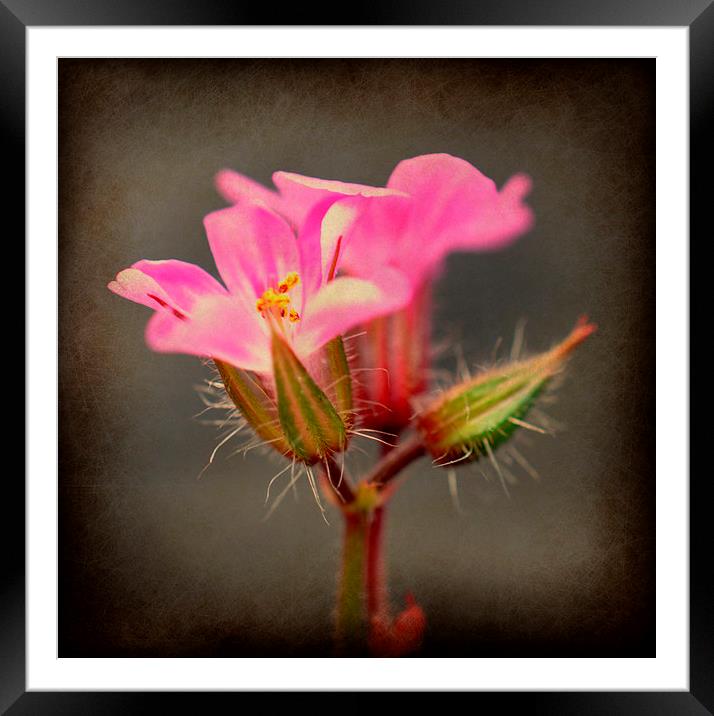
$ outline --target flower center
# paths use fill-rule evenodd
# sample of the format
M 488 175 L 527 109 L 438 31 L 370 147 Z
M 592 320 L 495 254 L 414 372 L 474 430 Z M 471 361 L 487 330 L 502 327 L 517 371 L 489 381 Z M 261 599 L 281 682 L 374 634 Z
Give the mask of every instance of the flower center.
M 288 294 L 291 289 L 298 284 L 300 280 L 297 272 L 290 272 L 278 283 L 277 288 L 269 287 L 256 302 L 256 310 L 264 317 L 271 315 L 276 318 L 283 319 L 287 317 L 289 321 L 293 323 L 300 320 L 300 315 L 295 309 L 291 307 L 291 300 Z

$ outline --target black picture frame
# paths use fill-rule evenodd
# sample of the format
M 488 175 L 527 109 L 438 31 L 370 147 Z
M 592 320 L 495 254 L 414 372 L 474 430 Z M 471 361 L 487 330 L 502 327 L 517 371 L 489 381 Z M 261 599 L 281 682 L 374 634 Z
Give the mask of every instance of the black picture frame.
M 707 206 L 713 155 L 707 135 L 714 125 L 714 6 L 711 0 L 661 0 L 657 2 L 561 0 L 538 3 L 527 0 L 495 0 L 436 2 L 393 0 L 377 5 L 356 7 L 350 16 L 353 25 L 511 25 L 688 26 L 690 31 L 690 235 L 702 234 L 698 243 L 704 244 L 704 213 Z M 5 193 L 6 218 L 14 217 L 6 241 L 19 245 L 14 237 L 24 233 L 24 213 L 20 211 L 25 190 L 25 43 L 27 26 L 160 25 L 258 25 L 276 12 L 213 0 L 153 0 L 149 2 L 133 0 L 0 0 L 0 70 L 2 93 L 0 141 L 8 180 Z M 690 690 L 678 692 L 562 692 L 506 693 L 477 692 L 468 694 L 481 709 L 499 698 L 498 704 L 542 713 L 573 714 L 714 714 L 714 582 L 711 577 L 709 512 L 712 492 L 707 471 L 690 472 Z M 25 605 L 24 488 L 17 471 L 7 470 L 4 482 L 4 525 L 9 532 L 4 540 L 0 638 L 0 711 L 12 714 L 140 713 L 170 708 L 167 699 L 175 699 L 177 694 L 137 693 L 25 692 Z M 340 23 L 318 4 L 281 9 L 281 24 L 319 25 Z M 181 693 L 181 706 L 198 706 L 218 711 L 219 700 L 241 698 L 243 694 Z M 690 305 L 706 305 L 701 282 L 691 275 L 698 265 L 701 272 L 705 262 L 697 260 L 697 239 L 690 242 Z M 704 400 L 703 396 L 690 401 L 691 411 Z M 695 355 L 691 352 L 690 371 L 696 368 Z M 37 377 L 25 375 L 26 382 Z

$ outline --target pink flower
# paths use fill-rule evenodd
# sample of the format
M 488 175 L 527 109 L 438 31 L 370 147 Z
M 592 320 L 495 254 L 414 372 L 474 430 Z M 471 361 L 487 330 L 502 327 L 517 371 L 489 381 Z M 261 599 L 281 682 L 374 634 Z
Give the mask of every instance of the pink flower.
M 272 176 L 278 191 L 273 191 L 233 171 L 225 170 L 216 176 L 217 188 L 227 200 L 240 204 L 256 200 L 280 213 L 293 224 L 299 225 L 316 204 L 340 197 L 343 204 L 352 203 L 357 209 L 357 215 L 342 237 L 341 270 L 349 275 L 370 279 L 386 266 L 399 270 L 409 282 L 410 299 L 399 312 L 367 323 L 365 335 L 358 339 L 358 350 L 365 372 L 361 380 L 362 404 L 372 406 L 363 416 L 363 423 L 371 427 L 398 432 L 407 424 L 413 412 L 412 398 L 428 389 L 428 374 L 431 357 L 431 284 L 442 268 L 446 255 L 453 251 L 483 251 L 501 248 L 529 229 L 533 221 L 532 210 L 522 202 L 530 187 L 530 180 L 524 175 L 513 176 L 499 192 L 494 182 L 466 161 L 446 154 L 431 154 L 400 161 L 383 188 L 318 179 L 280 171 Z M 360 197 L 378 197 L 375 201 L 364 202 Z M 332 246 L 323 248 L 329 255 Z
M 343 271 L 367 278 L 375 267 L 388 265 L 402 270 L 409 278 L 413 290 L 417 290 L 423 281 L 437 272 L 447 254 L 452 251 L 493 250 L 504 246 L 531 227 L 533 220 L 532 212 L 522 201 L 530 189 L 530 180 L 524 175 L 513 176 L 499 192 L 494 182 L 466 161 L 447 154 L 430 154 L 402 161 L 397 165 L 384 188 L 318 179 L 280 171 L 272 175 L 277 193 L 231 170 L 221 171 L 216 178 L 218 189 L 227 200 L 236 203 L 259 201 L 285 216 L 292 223 L 298 225 L 316 204 L 331 196 L 380 196 L 382 200 L 364 204 L 359 216 L 349 229 L 342 264 Z
M 373 406 L 363 416 L 363 423 L 371 427 L 398 432 L 408 423 L 413 412 L 412 398 L 428 389 L 428 374 L 431 358 L 431 282 L 441 269 L 446 255 L 452 251 L 498 250 L 532 227 L 533 214 L 523 201 L 530 188 L 530 180 L 524 175 L 513 176 L 499 192 L 495 183 L 466 161 L 446 154 L 431 154 L 404 160 L 398 164 L 384 188 L 317 179 L 284 172 L 276 172 L 272 177 L 278 192 L 270 190 L 235 172 L 224 170 L 215 178 L 220 192 L 230 201 L 241 203 L 252 200 L 262 202 L 284 215 L 290 221 L 299 223 L 315 204 L 335 196 L 343 196 L 342 202 L 360 202 L 359 196 L 378 196 L 380 200 L 361 203 L 357 216 L 343 236 L 342 270 L 351 275 L 369 279 L 377 267 L 389 266 L 402 272 L 409 282 L 410 300 L 400 311 L 367 323 L 365 335 L 358 339 L 358 350 L 365 372 L 361 381 L 362 403 Z
M 262 373 L 271 372 L 270 331 L 279 330 L 300 357 L 307 357 L 335 337 L 360 324 L 401 307 L 408 298 L 408 285 L 398 272 L 387 267 L 376 269 L 370 281 L 352 276 L 337 276 L 343 260 L 340 237 L 348 230 L 359 204 L 359 197 L 344 205 L 336 195 L 317 203 L 303 216 L 298 239 L 287 221 L 264 205 L 245 203 L 209 214 L 204 221 L 209 244 L 224 286 L 198 266 L 178 260 L 151 261 L 143 259 L 120 273 L 107 287 L 117 294 L 156 310 L 147 327 L 146 341 L 154 351 L 212 357 L 246 370 Z

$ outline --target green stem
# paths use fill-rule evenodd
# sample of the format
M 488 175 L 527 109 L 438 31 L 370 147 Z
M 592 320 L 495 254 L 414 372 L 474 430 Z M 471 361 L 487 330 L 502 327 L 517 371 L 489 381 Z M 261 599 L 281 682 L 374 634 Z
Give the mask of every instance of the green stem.
M 409 464 L 424 454 L 424 448 L 417 436 L 408 439 L 383 456 L 374 468 L 359 485 L 356 493 L 350 492 L 341 508 L 345 520 L 342 565 L 337 608 L 337 649 L 339 654 L 345 656 L 362 656 L 368 654 L 371 628 L 380 621 L 387 621 L 389 611 L 386 586 L 384 582 L 383 537 L 383 524 L 387 494 L 382 488 Z
M 384 507 L 380 506 L 370 511 L 345 512 L 345 525 L 342 572 L 338 604 L 337 634 L 338 652 L 347 657 L 367 654 L 371 630 L 376 620 L 388 620 L 388 604 L 386 588 L 384 584 L 384 567 L 382 553 L 382 534 Z
M 384 523 L 386 505 L 381 505 L 374 510 L 371 518 L 367 543 L 366 575 L 366 594 L 368 621 L 371 625 L 375 619 L 388 617 L 388 601 L 385 580 L 385 568 L 383 556 L 383 545 Z
M 365 512 L 350 512 L 344 511 L 345 525 L 343 549 L 341 583 L 340 581 L 337 610 L 337 646 L 339 654 L 352 656 L 362 654 L 366 651 L 367 637 L 367 625 L 365 595 L 365 578 L 366 548 L 368 539 L 369 517 Z

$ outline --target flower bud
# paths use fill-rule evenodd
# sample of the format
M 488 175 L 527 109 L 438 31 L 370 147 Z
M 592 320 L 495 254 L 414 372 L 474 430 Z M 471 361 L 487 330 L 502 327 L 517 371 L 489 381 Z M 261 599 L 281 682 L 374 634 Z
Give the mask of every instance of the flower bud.
M 271 350 L 279 420 L 286 440 L 292 453 L 299 459 L 309 464 L 323 460 L 332 453 L 344 450 L 347 440 L 347 432 L 344 422 L 329 399 L 313 379 L 280 332 L 274 331 L 271 340 Z
M 453 387 L 441 395 L 424 409 L 417 419 L 417 426 L 425 446 L 435 459 L 445 462 L 461 459 L 477 459 L 508 439 L 516 428 L 523 425 L 523 420 L 538 397 L 554 375 L 559 371 L 570 352 L 597 328 L 582 317 L 567 338 L 549 351 L 531 358 L 492 369 Z

